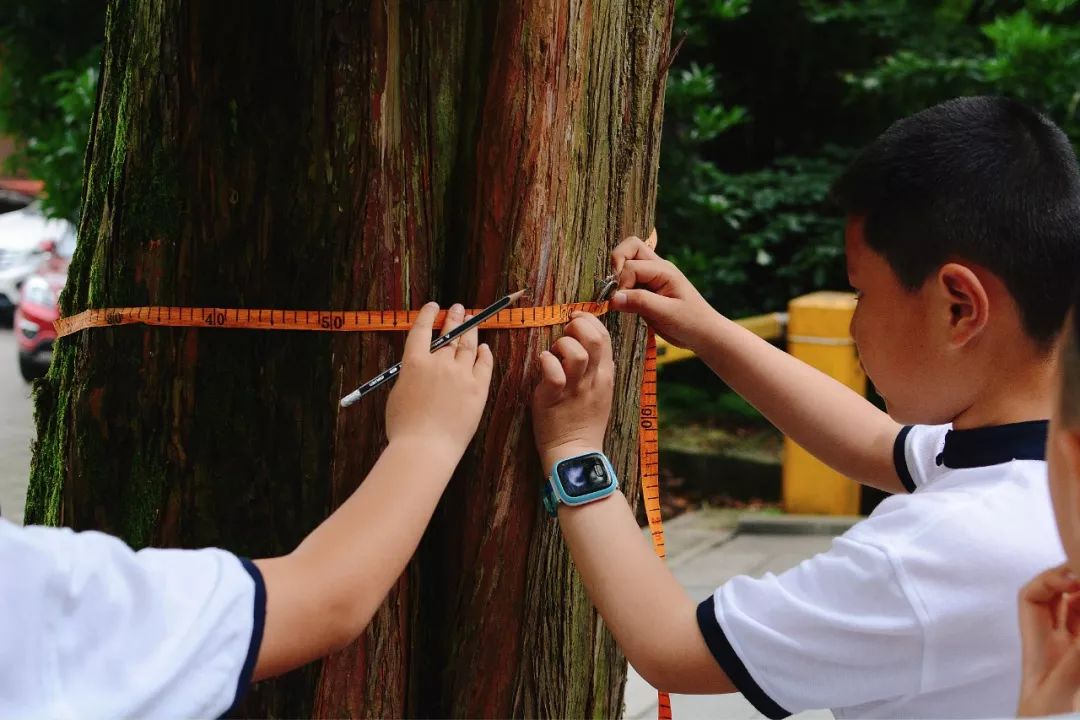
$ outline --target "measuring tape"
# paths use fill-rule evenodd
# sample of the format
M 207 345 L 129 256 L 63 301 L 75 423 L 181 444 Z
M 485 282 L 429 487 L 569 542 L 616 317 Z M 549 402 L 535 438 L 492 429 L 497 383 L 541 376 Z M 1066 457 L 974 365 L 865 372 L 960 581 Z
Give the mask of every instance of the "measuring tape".
M 659 421 L 657 409 L 657 392 L 656 373 L 657 363 L 656 340 L 654 331 L 649 327 L 647 333 L 645 363 L 640 394 L 639 439 L 639 461 L 642 496 L 654 551 L 661 560 L 666 559 L 666 549 L 661 510 L 658 473 L 659 465 L 659 448 L 658 443 Z M 658 690 L 658 720 L 673 720 L 669 694 Z
M 333 332 L 408 331 L 420 311 L 318 311 L 200 307 L 149 306 L 93 309 L 54 322 L 58 337 L 63 337 L 91 328 L 139 324 L 158 326 L 231 329 L 288 330 Z M 647 333 L 645 364 L 640 394 L 639 458 L 642 496 L 654 550 L 661 559 L 666 556 L 660 504 L 658 473 L 658 421 L 656 395 L 656 343 L 651 327 Z M 542 327 L 568 323 L 575 312 L 586 312 L 602 317 L 608 310 L 608 302 L 585 302 L 526 308 L 512 308 L 501 311 L 479 326 L 486 329 L 518 329 Z M 672 720 L 669 694 L 658 692 L 658 720 Z M 440 311 L 435 322 L 436 327 L 442 326 L 446 311 Z M 475 315 L 479 310 L 466 311 Z
M 345 332 L 406 331 L 410 329 L 420 311 L 391 310 L 387 311 L 320 311 L 261 309 L 234 309 L 210 307 L 191 307 L 148 306 L 92 309 L 70 317 L 58 319 L 54 324 L 59 338 L 90 328 L 137 324 L 177 327 Z M 586 302 L 540 307 L 505 309 L 478 326 L 485 329 L 514 329 L 542 327 L 568 323 L 575 312 L 587 312 L 599 316 L 607 312 L 607 303 Z M 441 326 L 445 318 L 445 309 L 436 316 L 435 327 Z M 477 314 L 481 310 L 467 310 L 466 314 Z

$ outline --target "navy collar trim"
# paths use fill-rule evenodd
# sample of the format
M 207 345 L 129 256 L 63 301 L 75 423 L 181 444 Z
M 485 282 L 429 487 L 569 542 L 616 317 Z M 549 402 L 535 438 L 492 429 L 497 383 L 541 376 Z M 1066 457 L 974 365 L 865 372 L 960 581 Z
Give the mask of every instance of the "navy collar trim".
M 949 430 L 946 435 L 943 450 L 936 458 L 937 465 L 953 469 L 961 469 L 991 466 L 1015 460 L 1045 460 L 1045 451 L 1048 429 L 1048 420 L 1039 420 L 964 430 Z

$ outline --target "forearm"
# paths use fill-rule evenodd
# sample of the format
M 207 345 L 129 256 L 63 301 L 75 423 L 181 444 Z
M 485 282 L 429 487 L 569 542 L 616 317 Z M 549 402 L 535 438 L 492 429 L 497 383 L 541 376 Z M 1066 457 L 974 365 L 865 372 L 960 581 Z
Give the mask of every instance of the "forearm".
M 860 482 L 891 492 L 904 491 L 891 460 L 893 444 L 901 426 L 863 397 L 841 383 L 786 353 L 721 315 L 714 313 L 694 350 L 729 386 L 754 406 L 779 429 L 814 455 L 839 472 Z
M 324 586 L 325 593 L 339 598 L 337 605 L 353 606 L 359 627 L 364 628 L 411 558 L 460 457 L 435 445 L 413 446 L 390 443 L 368 476 L 348 500 L 301 543 L 293 555 L 316 571 L 312 580 Z
M 638 526 L 624 496 L 616 491 L 607 498 L 578 507 L 560 506 L 559 519 L 562 532 L 590 598 L 630 662 L 647 681 L 663 690 L 688 693 L 713 693 L 734 692 L 733 687 L 709 652 L 696 622 L 696 605 L 650 546 Z
M 274 675 L 331 652 L 362 633 L 411 558 L 460 457 L 440 447 L 390 443 L 360 487 L 288 556 L 257 562 L 267 583 L 267 617 L 263 648 L 256 671 L 257 678 Z

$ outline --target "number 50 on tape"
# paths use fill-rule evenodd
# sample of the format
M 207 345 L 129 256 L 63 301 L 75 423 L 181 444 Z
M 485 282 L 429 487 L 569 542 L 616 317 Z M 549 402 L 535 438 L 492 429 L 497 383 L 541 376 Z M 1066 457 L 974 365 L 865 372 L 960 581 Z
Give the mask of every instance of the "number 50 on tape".
M 386 311 L 316 311 L 265 309 L 234 309 L 207 307 L 150 306 L 94 309 L 55 321 L 58 338 L 90 328 L 138 324 L 174 327 L 342 332 L 407 331 L 411 326 L 419 311 L 392 310 Z M 656 397 L 656 346 L 653 331 L 648 329 L 645 364 L 640 395 L 640 412 L 639 459 L 643 502 L 655 553 L 662 558 L 666 556 L 660 501 L 658 475 L 658 421 Z M 609 308 L 605 301 L 567 304 L 502 310 L 479 327 L 489 329 L 517 329 L 541 327 L 567 323 L 574 312 L 588 312 L 598 316 L 605 314 Z M 661 691 L 658 695 L 658 719 L 669 720 L 672 716 L 669 695 Z M 438 327 L 444 321 L 445 311 L 441 311 L 435 322 Z

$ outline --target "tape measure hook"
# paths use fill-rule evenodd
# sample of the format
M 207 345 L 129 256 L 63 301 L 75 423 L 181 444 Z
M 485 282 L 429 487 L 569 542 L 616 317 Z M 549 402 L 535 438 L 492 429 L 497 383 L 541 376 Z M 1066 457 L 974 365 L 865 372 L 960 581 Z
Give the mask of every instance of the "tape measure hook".
M 598 289 L 596 298 L 596 302 L 603 302 L 608 300 L 618 286 L 618 274 L 612 273 L 605 277 L 598 279 L 596 282 Z

